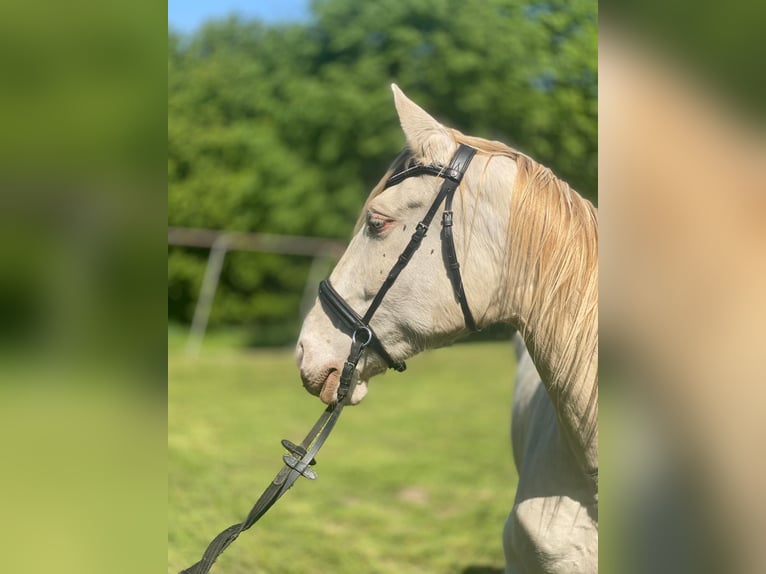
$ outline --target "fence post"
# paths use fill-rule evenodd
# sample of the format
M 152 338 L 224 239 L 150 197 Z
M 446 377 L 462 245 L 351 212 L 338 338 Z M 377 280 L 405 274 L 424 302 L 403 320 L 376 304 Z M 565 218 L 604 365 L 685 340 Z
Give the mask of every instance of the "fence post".
M 191 356 L 198 356 L 207 326 L 212 305 L 216 292 L 224 259 L 228 248 L 228 235 L 222 234 L 216 238 L 212 245 L 195 311 L 186 347 L 186 355 Z

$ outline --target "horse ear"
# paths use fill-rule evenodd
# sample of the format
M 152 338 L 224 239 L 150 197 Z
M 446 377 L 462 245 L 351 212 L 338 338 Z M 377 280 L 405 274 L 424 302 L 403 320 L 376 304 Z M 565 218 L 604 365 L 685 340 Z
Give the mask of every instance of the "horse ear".
M 416 156 L 421 158 L 428 162 L 439 163 L 444 163 L 448 161 L 454 150 L 455 144 L 454 140 L 447 129 L 411 100 L 402 92 L 396 84 L 392 84 L 391 88 L 394 96 L 394 102 L 405 137 L 408 146 Z

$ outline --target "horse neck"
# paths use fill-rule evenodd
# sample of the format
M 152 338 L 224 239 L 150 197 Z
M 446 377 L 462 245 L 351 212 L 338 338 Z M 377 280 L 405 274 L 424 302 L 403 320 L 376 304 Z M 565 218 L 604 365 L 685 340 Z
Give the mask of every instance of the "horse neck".
M 506 249 L 505 318 L 516 326 L 524 339 L 556 411 L 566 440 L 570 443 L 584 471 L 595 476 L 597 471 L 598 363 L 598 308 L 597 285 L 598 234 L 595 208 L 546 169 L 525 158 L 521 158 L 512 194 L 511 219 Z

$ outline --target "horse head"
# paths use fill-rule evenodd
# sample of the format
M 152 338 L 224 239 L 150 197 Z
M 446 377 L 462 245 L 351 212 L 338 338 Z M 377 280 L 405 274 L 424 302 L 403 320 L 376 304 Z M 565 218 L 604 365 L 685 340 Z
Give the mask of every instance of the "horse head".
M 370 195 L 360 216 L 354 236 L 329 278 L 329 282 L 348 306 L 361 316 L 368 308 L 440 192 L 444 173 L 461 144 L 471 139 L 441 124 L 408 98 L 393 84 L 394 101 L 406 142 L 405 149 Z M 445 345 L 467 333 L 466 312 L 462 310 L 447 268 L 449 261 L 444 249 L 441 213 L 445 206 L 440 205 L 436 216 L 411 258 L 385 294 L 369 324 L 385 351 L 376 352 L 373 345 L 363 354 L 356 368 L 350 402 L 355 405 L 365 396 L 369 379 L 385 371 L 391 362 L 401 362 L 425 349 Z M 507 157 L 499 157 L 489 165 L 493 155 L 479 152 L 470 161 L 455 192 L 451 220 L 455 254 L 460 266 L 467 308 L 479 327 L 495 321 L 499 302 L 498 287 L 503 281 L 503 246 L 508 224 L 510 194 L 492 193 L 491 188 L 513 177 L 516 164 Z M 351 332 L 320 297 L 305 318 L 296 349 L 297 360 L 304 386 L 327 403 L 335 402 L 342 368 L 349 351 Z M 427 170 L 417 171 L 416 166 L 427 166 Z

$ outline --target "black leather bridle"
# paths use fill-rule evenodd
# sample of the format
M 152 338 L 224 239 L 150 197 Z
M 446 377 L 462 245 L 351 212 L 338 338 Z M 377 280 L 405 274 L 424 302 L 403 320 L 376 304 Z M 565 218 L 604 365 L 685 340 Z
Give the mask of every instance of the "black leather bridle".
M 444 203 L 442 218 L 442 246 L 448 275 L 463 313 L 466 326 L 473 331 L 477 328 L 466 299 L 455 251 L 452 229 L 453 221 L 452 202 L 454 194 L 476 152 L 474 148 L 461 144 L 447 167 L 417 164 L 394 172 L 385 184 L 384 189 L 394 186 L 411 177 L 426 175 L 441 177 L 444 181 L 428 211 L 418 224 L 408 244 L 394 265 L 363 316 L 359 315 L 335 290 L 328 280 L 321 281 L 319 289 L 319 298 L 328 313 L 335 317 L 351 336 L 352 344 L 341 374 L 336 402 L 328 406 L 299 446 L 285 439 L 281 443 L 289 453 L 282 457 L 285 465 L 255 504 L 245 520 L 226 529 L 213 539 L 200 560 L 180 574 L 207 574 L 215 560 L 243 531 L 248 529 L 273 506 L 301 475 L 312 480 L 317 477 L 311 466 L 316 463 L 315 456 L 328 437 L 343 410 L 354 372 L 364 350 L 368 347 L 379 355 L 389 367 L 401 372 L 406 369 L 405 363 L 392 358 L 372 329 L 370 322 L 386 294 L 418 248 L 440 206 Z M 397 159 L 394 165 L 404 165 L 409 153 L 406 149 Z
M 447 167 L 418 164 L 394 173 L 386 182 L 383 189 L 395 186 L 409 178 L 424 175 L 442 177 L 444 181 L 426 214 L 418 224 L 408 243 L 369 305 L 364 315 L 360 316 L 333 287 L 328 279 L 321 282 L 319 288 L 319 298 L 328 314 L 338 320 L 352 338 L 352 345 L 341 374 L 337 401 L 342 401 L 348 392 L 355 369 L 364 349 L 368 347 L 375 352 L 387 363 L 388 367 L 400 372 L 406 370 L 406 363 L 392 359 L 370 325 L 372 319 L 386 295 L 421 244 L 432 221 L 440 207 L 444 203 L 442 218 L 442 247 L 447 271 L 457 300 L 461 308 L 466 326 L 475 331 L 477 327 L 466 298 L 456 254 L 452 231 L 453 225 L 452 203 L 455 192 L 476 152 L 474 148 L 461 144 L 456 151 Z M 394 164 L 402 163 L 408 153 L 406 149 Z

